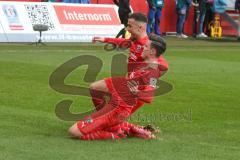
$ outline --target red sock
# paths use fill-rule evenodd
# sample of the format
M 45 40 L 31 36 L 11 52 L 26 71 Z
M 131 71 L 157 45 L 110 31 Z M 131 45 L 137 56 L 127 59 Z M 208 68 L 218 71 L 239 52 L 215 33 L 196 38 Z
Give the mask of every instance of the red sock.
M 113 132 L 101 131 L 95 131 L 97 132 L 87 134 L 82 136 L 81 139 L 84 140 L 99 140 L 114 139 L 120 139 L 117 135 L 117 134 Z
M 105 101 L 105 97 L 106 93 L 101 91 L 90 89 L 90 93 L 92 97 L 92 101 L 97 111 L 101 109 L 105 104 L 106 103 Z

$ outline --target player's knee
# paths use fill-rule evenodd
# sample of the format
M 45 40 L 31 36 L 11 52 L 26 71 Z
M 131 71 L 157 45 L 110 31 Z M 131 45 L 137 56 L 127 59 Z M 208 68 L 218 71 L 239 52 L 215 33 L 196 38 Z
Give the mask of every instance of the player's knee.
M 97 81 L 90 84 L 90 89 L 95 90 L 101 90 L 101 86 L 102 86 L 104 81 L 102 80 L 98 81 Z
M 79 130 L 77 126 L 77 124 L 74 124 L 73 126 L 69 128 L 68 133 L 71 138 L 81 138 L 82 134 Z
M 92 90 L 97 90 L 99 87 L 97 82 L 94 82 L 90 84 L 89 88 Z
M 108 89 L 107 88 L 104 80 L 102 80 L 95 82 L 91 83 L 89 87 L 91 91 L 92 90 L 96 90 L 104 92 L 108 92 Z

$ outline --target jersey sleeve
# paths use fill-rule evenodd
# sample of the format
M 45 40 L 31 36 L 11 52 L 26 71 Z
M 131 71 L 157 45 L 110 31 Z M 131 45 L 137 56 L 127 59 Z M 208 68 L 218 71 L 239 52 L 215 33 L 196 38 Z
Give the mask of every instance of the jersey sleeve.
M 169 67 L 167 62 L 161 55 L 158 59 L 158 63 L 159 67 L 158 66 L 159 71 L 167 71 Z
M 127 40 L 123 38 L 105 38 L 104 41 L 106 43 L 113 43 L 119 45 L 124 42 L 129 41 L 131 40 Z

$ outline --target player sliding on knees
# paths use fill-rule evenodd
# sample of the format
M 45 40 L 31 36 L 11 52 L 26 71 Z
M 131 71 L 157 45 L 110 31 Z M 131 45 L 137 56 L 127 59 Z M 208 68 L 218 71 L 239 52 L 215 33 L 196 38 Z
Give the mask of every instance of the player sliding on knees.
M 90 115 L 87 119 L 76 122 L 69 130 L 71 137 L 82 139 L 84 136 L 98 132 L 106 132 L 109 128 L 120 124 L 124 122 L 133 112 L 134 107 L 137 105 L 138 101 L 141 101 L 149 103 L 152 101 L 157 80 L 162 74 L 161 67 L 158 60 L 159 57 L 165 50 L 166 45 L 162 44 L 162 41 L 151 41 L 149 40 L 146 44 L 142 53 L 142 57 L 144 61 L 139 69 L 130 73 L 128 77 L 114 77 L 105 79 L 106 86 L 110 94 L 110 99 L 108 103 L 100 110 Z M 154 40 L 159 40 L 157 36 Z
M 128 40 L 121 38 L 94 38 L 94 41 L 97 41 L 107 43 L 114 43 L 119 45 L 123 42 L 128 41 L 131 43 L 129 52 L 130 51 L 128 59 L 128 75 L 130 75 L 133 71 L 138 69 L 139 67 L 138 62 L 142 62 L 144 61 L 143 52 L 144 45 L 148 42 L 149 38 L 146 32 L 147 22 L 147 18 L 144 14 L 140 13 L 134 13 L 130 15 L 128 20 L 127 31 L 131 33 L 131 38 Z M 91 93 L 93 103 L 97 111 L 103 108 L 103 107 L 106 103 L 105 96 L 110 94 L 106 84 L 107 79 L 103 79 L 105 80 L 100 80 L 95 82 L 90 85 L 90 95 Z M 162 57 L 164 56 L 159 56 L 158 60 L 159 66 L 160 64 L 159 70 L 160 68 L 161 72 L 166 72 L 168 69 L 168 64 L 164 58 Z M 138 101 L 133 112 L 144 104 L 144 102 L 140 101 Z M 162 41 L 163 46 L 166 43 L 159 36 L 157 39 Z M 153 40 L 157 37 L 152 36 Z M 164 49 L 163 52 L 165 51 Z

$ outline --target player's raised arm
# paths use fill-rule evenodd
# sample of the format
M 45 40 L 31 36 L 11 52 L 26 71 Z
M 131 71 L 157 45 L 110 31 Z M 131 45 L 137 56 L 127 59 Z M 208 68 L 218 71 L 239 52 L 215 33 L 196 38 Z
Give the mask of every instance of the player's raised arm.
M 98 37 L 93 37 L 92 42 L 93 43 L 100 42 L 104 42 L 104 39 L 106 38 Z
M 129 41 L 129 42 L 131 41 L 123 38 L 106 38 L 98 37 L 94 37 L 92 41 L 94 43 L 98 42 L 107 43 L 114 43 L 112 44 L 120 45 L 124 42 Z

